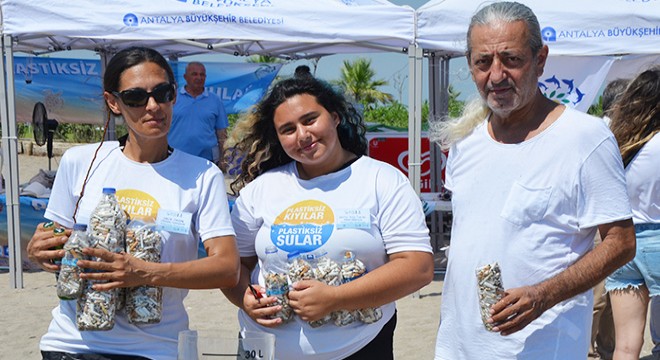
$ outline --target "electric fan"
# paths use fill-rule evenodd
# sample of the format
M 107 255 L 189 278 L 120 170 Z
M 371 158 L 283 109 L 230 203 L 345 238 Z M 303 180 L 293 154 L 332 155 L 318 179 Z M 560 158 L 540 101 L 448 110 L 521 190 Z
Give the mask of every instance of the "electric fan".
M 44 104 L 38 101 L 34 106 L 33 110 L 32 123 L 34 138 L 35 142 L 39 146 L 47 145 L 47 154 L 49 161 L 49 172 L 51 169 L 51 160 L 53 157 L 53 135 L 58 126 L 58 122 L 53 119 L 48 119 L 46 108 Z

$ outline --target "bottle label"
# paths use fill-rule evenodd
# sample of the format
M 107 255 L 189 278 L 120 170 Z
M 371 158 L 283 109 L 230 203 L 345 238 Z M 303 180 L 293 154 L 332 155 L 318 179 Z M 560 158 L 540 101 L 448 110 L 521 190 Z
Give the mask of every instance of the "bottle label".
M 65 256 L 61 261 L 61 265 L 65 265 L 73 267 L 76 267 L 77 265 L 78 259 L 76 258 L 69 258 Z
M 278 296 L 283 295 L 288 292 L 288 285 L 282 285 L 284 286 L 276 287 L 268 287 L 266 290 L 266 295 L 269 296 Z

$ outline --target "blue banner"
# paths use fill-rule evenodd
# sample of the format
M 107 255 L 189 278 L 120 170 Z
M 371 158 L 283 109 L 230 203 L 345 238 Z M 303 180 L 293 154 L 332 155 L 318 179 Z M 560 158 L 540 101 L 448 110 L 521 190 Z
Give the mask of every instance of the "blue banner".
M 35 57 L 17 57 L 14 62 L 16 117 L 18 122 L 31 122 L 35 102 L 42 102 L 46 106 L 48 117 L 64 123 L 104 124 L 104 106 L 102 85 L 102 69 L 100 60 Z M 207 72 L 207 89 L 217 94 L 224 103 L 227 113 L 238 113 L 247 109 L 261 98 L 277 75 L 282 65 L 278 64 L 246 63 L 228 63 L 204 62 Z M 179 87 L 184 85 L 183 75 L 187 63 L 181 62 L 171 62 Z
M 281 68 L 282 64 L 252 63 L 223 63 L 203 62 L 206 69 L 207 76 L 206 81 L 206 89 L 218 95 L 223 102 L 227 113 L 239 113 L 247 109 L 254 104 L 263 96 Z M 185 86 L 185 81 L 183 77 L 185 72 L 186 62 L 172 63 L 179 87 Z

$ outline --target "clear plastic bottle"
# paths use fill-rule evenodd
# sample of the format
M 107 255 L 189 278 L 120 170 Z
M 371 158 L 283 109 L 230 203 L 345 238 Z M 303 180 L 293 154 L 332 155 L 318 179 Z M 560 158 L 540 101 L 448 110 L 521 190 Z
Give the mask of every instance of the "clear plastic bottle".
M 89 223 L 90 231 L 89 235 L 92 246 L 102 248 L 112 252 L 120 252 L 125 250 L 125 232 L 127 221 L 127 215 L 120 206 L 116 196 L 116 190 L 113 188 L 103 188 L 103 194 L 101 199 L 96 207 L 91 214 Z
M 57 282 L 57 294 L 60 299 L 67 300 L 73 300 L 79 298 L 84 287 L 84 279 L 80 278 L 82 270 L 77 265 L 78 260 L 86 258 L 82 251 L 83 248 L 89 247 L 89 241 L 86 234 L 87 224 L 75 224 L 72 232 L 64 246 L 65 254 L 61 262 L 61 266 Z
M 363 262 L 356 257 L 352 251 L 345 251 L 344 258 L 342 265 L 342 282 L 345 283 L 352 281 L 366 274 L 367 270 Z M 382 318 L 382 310 L 378 307 L 374 308 L 367 308 L 359 309 L 351 314 L 352 316 L 367 324 L 374 323 Z M 339 320 L 335 317 L 335 323 Z
M 160 322 L 162 317 L 162 287 L 143 285 L 126 289 L 126 303 L 125 307 L 127 316 L 130 323 L 135 324 L 151 324 Z M 162 239 L 161 233 L 157 229 L 155 223 L 145 223 L 138 220 L 134 220 L 127 226 L 126 237 L 127 252 L 137 258 L 145 261 L 158 263 L 161 259 Z
M 315 254 L 313 264 L 314 274 L 314 278 L 319 281 L 331 286 L 337 286 L 341 285 L 340 269 L 339 265 L 328 256 L 326 252 L 321 254 Z M 320 327 L 333 320 L 333 312 L 320 319 L 314 321 L 310 321 L 309 325 L 314 328 Z
M 272 318 L 280 318 L 284 323 L 291 319 L 293 312 L 288 302 L 288 297 L 289 285 L 287 277 L 287 267 L 285 261 L 278 255 L 278 249 L 274 246 L 268 246 L 266 249 L 266 253 L 264 261 L 264 274 L 266 293 L 267 296 L 273 296 L 277 297 L 277 301 L 270 306 L 282 305 L 282 309 L 275 314 Z
M 125 232 L 127 220 L 127 215 L 120 206 L 116 196 L 116 190 L 112 188 L 103 188 L 103 195 L 90 217 L 88 236 L 92 247 L 104 249 L 113 252 L 120 252 L 125 250 Z M 87 281 L 82 296 L 78 299 L 77 314 L 77 325 L 80 330 L 109 330 L 114 327 L 116 311 L 123 307 L 124 299 L 123 293 L 117 290 L 103 291 L 93 290 L 92 285 L 106 281 Z M 104 261 L 97 257 L 94 261 Z
M 358 260 L 357 262 L 352 251 L 344 251 L 344 258 L 341 265 L 341 274 L 342 284 L 352 281 L 363 275 L 366 271 L 363 264 Z M 336 326 L 344 326 L 352 323 L 357 320 L 359 316 L 357 311 L 340 310 L 333 313 L 333 319 Z

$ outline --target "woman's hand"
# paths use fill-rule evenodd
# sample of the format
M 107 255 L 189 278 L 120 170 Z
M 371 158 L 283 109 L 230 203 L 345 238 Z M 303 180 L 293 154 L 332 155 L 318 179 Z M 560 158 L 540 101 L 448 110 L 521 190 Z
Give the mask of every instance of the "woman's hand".
M 98 258 L 103 261 L 85 260 L 80 260 L 76 263 L 79 267 L 87 270 L 81 274 L 81 277 L 87 280 L 98 280 L 105 282 L 93 285 L 94 290 L 105 291 L 122 287 L 132 287 L 149 284 L 149 272 L 146 268 L 146 262 L 124 252 L 118 253 L 111 252 L 104 249 L 96 248 L 86 248 L 82 251 L 89 259 Z
M 64 256 L 64 251 L 62 247 L 66 242 L 71 233 L 71 229 L 65 229 L 64 235 L 55 236 L 53 230 L 57 228 L 61 228 L 60 224 L 49 222 L 50 223 L 40 223 L 27 246 L 28 257 L 31 261 L 40 266 L 44 271 L 55 272 L 59 271 L 60 266 L 55 264 L 53 260 L 60 259 Z M 44 224 L 49 224 L 45 229 Z
M 249 286 L 247 287 L 243 298 L 243 309 L 254 321 L 263 326 L 268 327 L 276 327 L 282 324 L 282 319 L 278 318 L 272 318 L 278 311 L 282 310 L 282 305 L 268 306 L 278 301 L 276 297 L 272 296 L 269 297 L 265 296 L 265 289 L 258 285 L 252 285 L 256 293 L 260 298 L 256 298 Z
M 296 315 L 305 321 L 315 321 L 323 318 L 331 312 L 335 310 L 334 306 L 337 292 L 339 287 L 334 286 L 330 286 L 316 280 L 303 280 L 294 283 L 289 293 L 289 303 Z

